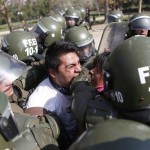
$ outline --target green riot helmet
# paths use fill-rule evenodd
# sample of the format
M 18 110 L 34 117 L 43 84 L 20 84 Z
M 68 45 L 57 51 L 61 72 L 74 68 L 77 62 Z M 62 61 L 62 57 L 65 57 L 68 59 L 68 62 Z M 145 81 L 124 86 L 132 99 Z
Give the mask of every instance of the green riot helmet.
M 90 33 L 86 28 L 78 26 L 76 26 L 70 29 L 69 30 L 65 36 L 65 41 L 68 41 L 73 43 L 77 45 L 79 49 L 80 61 L 82 62 L 86 62 L 88 59 L 89 58 L 94 55 L 95 55 L 96 51 L 93 43 L 94 38 L 93 37 L 91 33 L 90 35 Z
M 1 49 L 5 52 L 9 54 L 15 58 L 23 61 L 28 59 L 28 57 L 29 57 L 35 53 L 38 53 L 38 48 L 37 41 L 33 35 L 29 32 L 23 31 L 14 31 L 9 34 L 5 36 L 4 37 L 2 43 L 2 47 Z
M 0 132 L 3 137 L 6 141 L 8 141 L 15 137 L 17 134 L 18 136 L 19 130 L 15 121 L 13 117 L 14 115 L 11 109 L 11 107 L 8 99 L 5 94 L 4 94 L 0 92 Z M 0 143 L 2 144 L 1 141 Z
M 142 30 L 143 29 L 150 30 L 150 16 L 146 15 L 147 14 L 138 13 L 136 14 L 134 14 L 130 19 L 130 26 L 131 30 Z
M 150 130 L 149 126 L 147 126 L 141 123 L 129 120 L 118 119 L 116 120 L 111 120 L 100 123 L 94 126 L 90 129 L 84 132 L 73 144 L 69 149 L 70 150 L 128 150 L 149 150 L 150 144 Z
M 109 11 L 107 18 L 108 16 L 108 23 L 115 22 L 122 22 L 123 18 L 123 13 L 121 11 L 115 10 L 110 12 Z
M 48 46 L 50 45 L 54 42 L 60 39 L 62 34 L 62 28 L 61 24 L 52 18 L 50 17 L 43 17 L 42 19 L 38 21 L 37 25 L 35 25 L 31 31 L 36 38 L 39 45 L 40 44 L 44 46 Z
M 89 23 L 87 21 L 83 21 L 80 25 L 81 27 L 85 27 L 88 31 L 90 28 Z
M 26 64 L 21 61 L 16 59 L 13 57 L 2 51 L 0 51 L 0 59 L 2 63 L 0 65 L 0 85 L 5 84 L 3 85 L 8 85 L 12 84 L 12 82 L 18 78 L 21 74 L 27 70 L 27 68 Z
M 86 9 L 82 7 L 81 7 L 76 8 L 80 11 L 82 20 L 84 20 L 86 16 Z
M 55 20 L 57 21 L 62 25 L 62 29 L 65 30 L 66 28 L 66 20 L 65 19 L 62 15 L 58 14 L 53 14 L 55 15 L 49 16 L 53 18 L 53 19 L 57 19 Z
M 67 9 L 64 16 L 66 20 L 67 27 L 72 27 L 77 25 L 79 20 L 79 16 L 80 18 L 79 13 L 75 8 L 71 7 Z
M 78 25 L 80 25 L 82 22 L 82 16 L 81 12 L 77 9 L 75 10 L 77 11 L 79 18 L 77 24 Z
M 123 42 L 117 47 L 112 51 L 104 65 L 104 89 L 110 97 L 110 100 L 114 106 L 115 106 L 123 111 L 124 110 L 136 111 L 149 110 L 150 106 L 150 99 L 149 101 L 150 93 L 150 67 L 149 69 L 150 63 L 150 47 L 149 45 L 150 41 L 149 37 L 139 36 L 135 36 L 137 37 L 132 37 L 128 39 Z

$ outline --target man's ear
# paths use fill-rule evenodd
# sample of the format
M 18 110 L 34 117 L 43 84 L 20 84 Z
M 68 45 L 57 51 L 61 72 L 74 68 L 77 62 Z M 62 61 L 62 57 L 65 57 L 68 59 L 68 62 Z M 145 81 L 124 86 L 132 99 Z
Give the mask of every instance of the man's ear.
M 50 68 L 49 67 L 48 73 L 49 71 L 49 75 L 53 78 L 57 77 L 56 76 L 56 71 Z

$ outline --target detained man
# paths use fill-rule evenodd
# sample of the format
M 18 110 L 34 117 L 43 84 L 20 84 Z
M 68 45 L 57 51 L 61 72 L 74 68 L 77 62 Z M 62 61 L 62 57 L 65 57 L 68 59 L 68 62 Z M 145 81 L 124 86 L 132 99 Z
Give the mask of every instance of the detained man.
M 78 55 L 78 48 L 73 44 L 69 42 L 65 42 L 60 40 L 60 41 L 55 42 L 50 46 L 48 48 L 45 58 L 45 64 L 47 68 L 48 75 L 47 78 L 42 81 L 31 95 L 27 103 L 27 108 L 25 112 L 36 115 L 41 115 L 46 112 L 51 112 L 58 117 L 64 128 L 72 144 L 76 137 L 76 122 L 72 114 L 71 110 L 70 89 L 70 85 L 73 79 L 80 73 L 81 69 L 81 68 Z

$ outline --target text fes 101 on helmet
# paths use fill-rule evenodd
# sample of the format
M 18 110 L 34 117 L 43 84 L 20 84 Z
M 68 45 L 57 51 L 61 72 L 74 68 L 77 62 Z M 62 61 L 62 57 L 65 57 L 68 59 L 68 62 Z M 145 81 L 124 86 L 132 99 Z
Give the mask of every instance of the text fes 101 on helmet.
M 30 33 L 25 31 L 14 31 L 9 34 L 5 36 L 4 37 L 2 43 L 2 47 L 1 49 L 5 52 L 17 59 L 24 61 L 24 60 L 29 59 L 27 58 L 35 53 L 38 53 L 38 48 L 37 41 L 34 36 Z

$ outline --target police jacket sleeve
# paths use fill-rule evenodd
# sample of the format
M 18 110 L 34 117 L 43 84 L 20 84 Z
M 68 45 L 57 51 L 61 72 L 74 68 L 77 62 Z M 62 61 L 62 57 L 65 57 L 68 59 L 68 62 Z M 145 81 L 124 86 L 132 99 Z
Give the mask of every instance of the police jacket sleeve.
M 97 90 L 87 82 L 83 81 L 79 81 L 74 83 L 71 89 L 72 93 L 71 99 L 72 101 L 72 109 L 73 115 L 74 115 L 78 125 L 80 128 L 78 132 L 79 132 L 79 134 L 86 129 L 85 128 L 85 119 L 87 110 L 89 103 L 97 94 Z
M 59 128 L 55 120 L 52 116 L 48 115 L 41 116 L 37 117 L 36 116 L 32 116 L 25 114 L 19 115 L 21 114 L 15 114 L 15 118 L 18 124 L 18 125 L 20 132 L 19 136 L 15 137 L 12 141 L 12 144 L 11 149 L 12 147 L 17 150 L 23 149 L 25 149 L 23 148 L 32 150 L 39 149 L 45 150 L 43 149 L 49 149 L 58 150 L 59 148 L 57 141 L 57 139 L 60 133 Z

